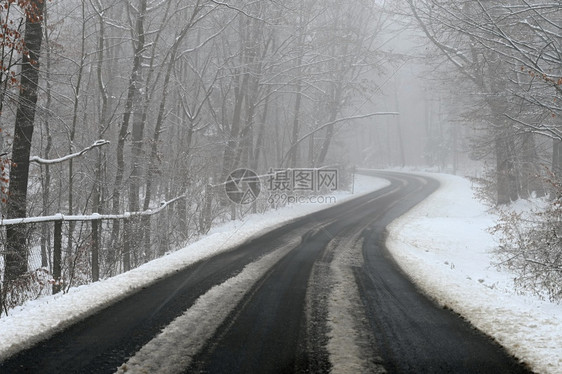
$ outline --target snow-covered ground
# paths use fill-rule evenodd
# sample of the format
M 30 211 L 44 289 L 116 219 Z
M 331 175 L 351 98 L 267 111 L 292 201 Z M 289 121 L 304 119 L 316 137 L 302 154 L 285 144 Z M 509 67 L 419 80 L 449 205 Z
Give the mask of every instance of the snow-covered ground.
M 470 182 L 463 178 L 440 174 L 425 174 L 440 180 L 441 188 L 419 205 L 390 225 L 387 246 L 401 267 L 406 271 L 419 287 L 441 304 L 446 305 L 460 314 L 478 328 L 494 338 L 514 355 L 529 364 L 534 371 L 541 373 L 562 373 L 562 306 L 542 301 L 532 296 L 519 295 L 514 288 L 512 275 L 505 271 L 499 271 L 491 264 L 494 260 L 491 252 L 496 244 L 495 238 L 486 230 L 494 224 L 496 217 L 488 212 L 485 206 L 473 198 Z
M 332 206 L 327 204 L 299 204 L 261 214 L 251 215 L 240 221 L 233 221 L 215 228 L 205 237 L 185 248 L 150 262 L 128 272 L 99 282 L 71 289 L 67 294 L 58 294 L 27 302 L 22 306 L 10 311 L 10 315 L 0 319 L 0 361 L 20 350 L 60 330 L 78 320 L 82 319 L 163 277 L 198 261 L 226 250 L 234 248 L 251 238 L 262 234 L 302 216 Z M 353 195 L 344 191 L 336 191 L 332 196 L 336 197 L 338 204 L 349 199 L 387 186 L 389 182 L 381 179 L 356 175 Z

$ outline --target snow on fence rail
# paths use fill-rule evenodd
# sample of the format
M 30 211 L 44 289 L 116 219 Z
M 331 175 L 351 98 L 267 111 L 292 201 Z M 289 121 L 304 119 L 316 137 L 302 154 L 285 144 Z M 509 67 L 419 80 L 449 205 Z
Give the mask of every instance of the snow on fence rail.
M 0 219 L 0 227 L 7 226 L 54 222 L 53 253 L 53 277 L 56 281 L 61 278 L 62 246 L 62 223 L 73 221 L 91 222 L 92 228 L 92 281 L 99 281 L 99 227 L 100 221 L 107 220 L 123 220 L 125 232 L 130 232 L 131 219 L 143 217 L 149 217 L 160 213 L 177 201 L 186 198 L 188 194 L 184 194 L 170 200 L 162 202 L 158 208 L 150 209 L 138 212 L 128 212 L 121 214 L 101 214 L 95 213 L 88 215 L 63 215 L 61 213 L 49 216 L 30 217 L 10 219 Z M 130 269 L 130 253 L 130 240 L 124 240 L 124 267 L 126 271 Z M 53 293 L 59 293 L 62 287 L 58 281 L 53 284 Z M 130 235 L 126 235 L 127 239 L 130 239 Z
M 159 213 L 167 207 L 177 201 L 186 198 L 185 194 L 177 197 L 171 200 L 163 202 L 161 204 L 158 208 L 137 212 L 126 212 L 122 214 L 103 214 L 93 213 L 89 215 L 64 215 L 60 213 L 54 215 L 48 216 L 28 217 L 22 218 L 6 219 L 0 218 L 0 226 L 5 226 L 21 224 L 42 223 L 60 221 L 88 221 L 111 220 L 121 220 L 136 217 L 149 216 L 154 215 Z

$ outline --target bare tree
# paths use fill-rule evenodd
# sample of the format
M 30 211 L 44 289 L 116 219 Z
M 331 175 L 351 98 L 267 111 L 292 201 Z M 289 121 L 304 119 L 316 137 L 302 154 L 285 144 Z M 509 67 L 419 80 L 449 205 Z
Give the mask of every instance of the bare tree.
M 430 0 L 426 1 L 408 0 L 409 7 L 419 26 L 444 57 L 465 77 L 469 85 L 464 84 L 462 88 L 478 94 L 489 110 L 481 118 L 488 124 L 487 129 L 493 140 L 491 147 L 495 152 L 497 204 L 505 204 L 533 191 L 541 191 L 541 185 L 532 185 L 538 172 L 536 152 L 533 138 L 528 133 L 555 135 L 545 119 L 544 114 L 553 110 L 552 106 L 534 105 L 544 100 L 537 98 L 545 93 L 546 86 L 550 84 L 553 92 L 558 91 L 553 84 L 557 76 L 551 68 L 547 69 L 550 75 L 544 71 L 545 66 L 553 62 L 552 43 L 548 38 L 556 37 L 556 32 L 545 18 L 550 19 L 553 10 L 551 4 L 531 5 L 523 1 L 484 2 L 477 0 L 447 3 Z M 518 143 L 524 144 L 525 153 L 522 160 L 517 154 Z M 530 25 L 534 32 L 522 31 Z M 529 122 L 533 117 L 535 125 Z

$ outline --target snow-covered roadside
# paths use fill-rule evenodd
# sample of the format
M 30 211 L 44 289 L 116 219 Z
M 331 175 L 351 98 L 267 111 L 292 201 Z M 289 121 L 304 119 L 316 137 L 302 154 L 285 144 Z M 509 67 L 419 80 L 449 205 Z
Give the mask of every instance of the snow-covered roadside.
M 514 291 L 512 276 L 507 272 L 499 272 L 491 263 L 493 259 L 491 252 L 496 243 L 491 234 L 485 230 L 493 225 L 495 217 L 486 212 L 486 207 L 473 198 L 470 182 L 463 178 L 440 174 L 423 174 L 439 180 L 441 185 L 440 189 L 408 213 L 395 221 L 388 227 L 389 234 L 386 245 L 398 263 L 423 291 L 432 296 L 438 302 L 449 307 L 464 317 L 480 330 L 493 337 L 515 356 L 529 364 L 534 371 L 541 373 L 562 373 L 562 306 L 542 301 L 534 297 L 521 295 Z
M 249 239 L 255 237 L 307 214 L 333 206 L 326 204 L 302 204 L 290 206 L 263 214 L 248 215 L 244 220 L 230 222 L 215 228 L 205 237 L 185 248 L 150 262 L 128 272 L 109 279 L 72 289 L 66 294 L 58 294 L 31 301 L 11 311 L 9 316 L 0 318 L 0 361 L 20 350 L 33 344 L 108 305 L 163 277 L 198 261 L 229 249 L 235 248 Z M 333 194 L 339 203 L 349 199 L 387 186 L 389 182 L 382 179 L 356 175 L 353 195 L 342 191 Z

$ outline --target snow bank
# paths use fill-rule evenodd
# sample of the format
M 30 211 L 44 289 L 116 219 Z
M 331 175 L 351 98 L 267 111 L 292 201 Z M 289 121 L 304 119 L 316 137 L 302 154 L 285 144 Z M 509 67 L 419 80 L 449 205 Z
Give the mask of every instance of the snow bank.
M 237 247 L 249 239 L 262 234 L 302 216 L 332 206 L 327 204 L 303 204 L 290 206 L 262 214 L 251 215 L 240 221 L 234 221 L 215 228 L 205 237 L 185 248 L 150 262 L 128 272 L 99 282 L 71 289 L 67 294 L 58 294 L 27 302 L 22 306 L 10 311 L 10 315 L 0 319 L 0 361 L 33 344 L 117 301 L 163 277 L 198 261 L 212 256 L 220 252 Z M 338 203 L 384 187 L 390 183 L 385 180 L 364 176 L 356 176 L 353 196 L 349 192 L 339 191 L 333 194 L 337 199 Z
M 542 373 L 562 373 L 562 306 L 542 301 L 534 297 L 519 294 L 514 290 L 513 276 L 506 271 L 499 272 L 491 263 L 493 259 L 491 252 L 497 243 L 487 229 L 494 224 L 496 217 L 486 212 L 486 207 L 473 198 L 470 182 L 460 177 L 438 174 L 422 174 L 437 179 L 442 183 L 440 189 L 407 214 L 396 220 L 388 228 L 387 247 L 400 265 L 422 290 L 434 298 L 438 303 L 448 306 L 467 319 L 480 330 L 493 337 L 510 352 L 530 365 L 534 371 Z

